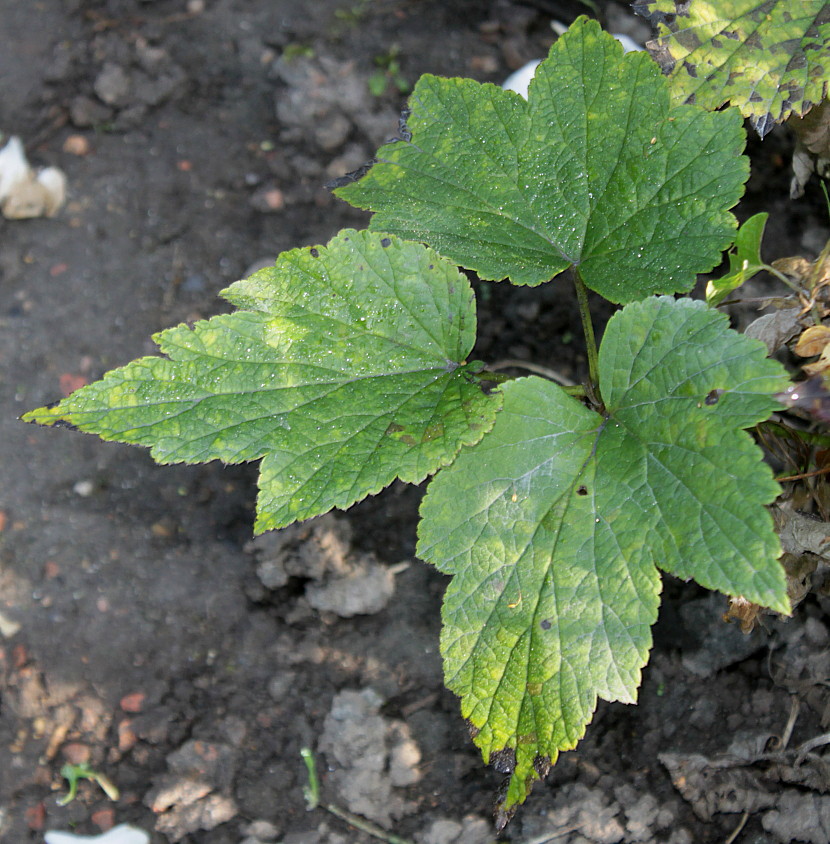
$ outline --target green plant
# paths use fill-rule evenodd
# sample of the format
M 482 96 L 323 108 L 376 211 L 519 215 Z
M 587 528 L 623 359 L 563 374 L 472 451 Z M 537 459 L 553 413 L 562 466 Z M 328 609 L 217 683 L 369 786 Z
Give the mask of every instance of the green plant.
M 368 87 L 373 96 L 379 97 L 385 94 L 390 85 L 400 93 L 407 93 L 411 87 L 402 73 L 398 56 L 400 51 L 398 45 L 392 45 L 387 52 L 374 57 L 375 69 L 368 79 Z
M 119 797 L 119 790 L 105 775 L 92 769 L 87 761 L 76 765 L 69 763 L 63 765 L 60 772 L 62 777 L 68 781 L 68 793 L 57 802 L 60 806 L 66 805 L 75 799 L 79 780 L 86 779 L 99 785 L 110 800 L 117 801 Z
M 710 112 L 696 105 L 672 105 L 669 83 L 646 54 L 627 55 L 596 23 L 580 18 L 541 64 L 526 101 L 494 86 L 424 75 L 413 91 L 404 137 L 383 147 L 373 168 L 338 195 L 374 213 L 368 232 L 342 231 L 328 245 L 297 249 L 222 293 L 237 311 L 156 334 L 163 357 L 143 357 L 23 419 L 45 425 L 70 426 L 108 439 L 148 446 L 159 463 L 261 460 L 255 531 L 272 530 L 358 501 L 398 479 L 416 484 L 436 473 L 421 506 L 418 555 L 452 577 L 444 600 L 442 644 L 447 685 L 457 694 L 484 758 L 511 776 L 499 807 L 501 826 L 558 755 L 581 739 L 599 698 L 634 702 L 659 605 L 661 570 L 786 614 L 790 609 L 778 538 L 767 508 L 780 490 L 747 429 L 770 417 L 789 378 L 760 342 L 738 334 L 706 303 L 667 295 L 689 292 L 697 274 L 712 269 L 735 238 L 734 207 L 749 173 L 739 112 Z M 585 385 L 564 388 L 537 376 L 510 380 L 469 359 L 477 331 L 473 291 L 458 264 L 486 279 L 536 286 L 568 272 L 580 302 L 589 371 Z M 587 298 L 589 289 L 620 305 L 597 347 Z

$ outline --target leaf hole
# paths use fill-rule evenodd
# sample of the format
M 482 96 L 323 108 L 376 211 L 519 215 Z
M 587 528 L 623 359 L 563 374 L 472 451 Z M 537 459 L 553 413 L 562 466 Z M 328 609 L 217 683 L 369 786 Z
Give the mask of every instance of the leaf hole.
M 315 258 L 319 257 L 319 250 L 316 248 L 312 247 L 310 250 L 310 255 Z

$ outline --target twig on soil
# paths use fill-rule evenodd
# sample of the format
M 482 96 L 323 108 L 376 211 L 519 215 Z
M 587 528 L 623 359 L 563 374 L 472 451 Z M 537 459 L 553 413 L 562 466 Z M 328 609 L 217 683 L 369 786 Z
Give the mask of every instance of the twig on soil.
M 794 764 L 797 768 L 800 765 L 811 751 L 818 747 L 830 744 L 830 733 L 826 733 L 816 737 L 805 742 L 799 746 L 797 755 Z
M 320 807 L 344 821 L 353 827 L 389 844 L 413 844 L 413 842 L 390 833 L 370 822 L 340 808 L 333 804 L 320 804 L 320 798 L 319 779 L 317 774 L 316 763 L 312 751 L 308 748 L 301 748 L 300 753 L 307 769 L 309 784 L 303 790 L 308 812 Z
M 724 844 L 732 844 L 736 839 L 746 824 L 750 815 L 749 811 L 745 811 L 740 820 L 737 826 L 725 841 Z
M 320 807 L 325 809 L 332 814 L 341 819 L 353 827 L 389 844 L 413 844 L 413 842 L 393 834 L 387 832 L 381 828 L 332 804 L 325 804 Z
M 791 703 L 790 714 L 788 720 L 781 738 L 781 748 L 786 749 L 793 732 L 794 726 L 798 716 L 800 708 L 800 699 L 796 696 L 792 696 Z

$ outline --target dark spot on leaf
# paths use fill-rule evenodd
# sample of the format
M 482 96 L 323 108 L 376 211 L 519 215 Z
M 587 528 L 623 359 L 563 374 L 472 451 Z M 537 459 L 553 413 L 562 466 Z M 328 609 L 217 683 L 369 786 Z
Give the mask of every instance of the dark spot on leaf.
M 429 270 L 433 270 L 434 269 L 434 265 L 430 264 L 428 268 Z
M 713 48 L 717 49 L 721 49 L 722 47 L 722 43 L 718 40 L 714 38 L 712 38 L 710 43 Z
M 749 102 L 762 102 L 764 98 L 759 94 L 755 91 L 753 91 L 749 98 Z
M 387 434 L 399 433 L 405 430 L 403 426 L 393 422 L 391 422 L 388 426 L 385 432 Z
M 51 427 L 58 428 L 67 429 L 73 431 L 79 431 L 80 429 L 75 425 L 63 419 L 59 419 L 53 423 L 51 423 Z
M 544 779 L 550 771 L 551 765 L 550 757 L 548 756 L 537 755 L 534 759 L 533 766 L 539 778 Z
M 319 250 L 313 247 L 310 250 L 310 255 L 315 258 L 319 257 Z
M 687 61 L 684 61 L 683 66 L 690 77 L 697 78 L 697 66 Z
M 443 437 L 445 433 L 444 424 L 440 420 L 425 428 L 422 438 L 422 442 L 428 442 Z
M 497 833 L 502 832 L 516 813 L 519 807 L 518 803 L 512 805 L 509 809 L 505 809 L 503 805 L 504 799 L 502 798 L 494 813 L 494 823 Z
M 466 722 L 471 738 L 474 739 L 477 737 L 481 730 L 468 720 Z
M 721 395 L 725 392 L 721 389 L 713 389 L 705 396 L 704 402 L 707 406 L 711 406 L 717 404 Z
M 385 248 L 390 246 L 391 244 L 391 239 L 386 237 L 381 239 L 380 244 L 381 246 Z
M 767 113 L 759 117 L 751 117 L 750 122 L 753 127 L 761 138 L 763 139 L 766 134 L 774 128 L 775 124 L 775 119 L 772 114 Z
M 741 35 L 735 30 L 731 31 L 724 31 L 722 34 L 727 38 L 734 40 L 739 40 Z
M 744 48 L 748 48 L 753 50 L 764 51 L 764 46 L 759 34 L 756 30 L 747 36 L 744 42 Z
M 577 494 L 581 496 L 583 496 L 587 495 L 588 491 L 585 485 L 580 485 L 578 489 L 577 490 Z
M 402 110 L 398 123 L 398 130 L 399 140 L 406 142 L 411 142 L 412 134 L 407 125 L 407 120 L 411 113 L 410 109 L 406 108 Z
M 377 159 L 373 158 L 356 169 L 342 176 L 336 178 L 324 184 L 325 189 L 333 190 L 340 188 L 357 181 L 367 174 L 373 165 L 377 163 Z
M 489 764 L 498 772 L 504 774 L 512 774 L 515 768 L 516 762 L 515 750 L 512 748 L 505 748 L 499 751 L 492 751 L 489 758 Z
M 551 624 L 550 620 L 547 619 L 543 619 L 540 623 L 540 627 L 544 630 L 548 630 L 551 628 Z

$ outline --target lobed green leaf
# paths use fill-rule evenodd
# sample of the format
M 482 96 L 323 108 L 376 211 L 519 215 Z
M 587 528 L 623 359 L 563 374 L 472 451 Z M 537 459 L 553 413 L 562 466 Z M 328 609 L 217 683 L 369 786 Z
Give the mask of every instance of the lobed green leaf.
M 650 628 L 657 616 L 660 586 L 658 569 L 784 612 L 790 611 L 779 544 L 766 508 L 779 490 L 757 447 L 743 429 L 765 419 L 778 405 L 770 396 L 788 382 L 782 366 L 766 358 L 764 346 L 729 329 L 725 317 L 697 302 L 663 297 L 629 305 L 609 321 L 599 355 L 600 385 L 607 409 L 603 415 L 587 408 L 554 384 L 532 376 L 504 386 L 504 405 L 492 430 L 434 479 L 422 504 L 418 554 L 452 577 L 444 600 L 442 644 L 447 686 L 458 694 L 484 757 L 512 770 L 503 812 L 524 800 L 532 784 L 558 756 L 581 738 L 599 697 L 633 703 L 651 644 Z
M 576 265 L 588 287 L 615 302 L 634 301 L 655 292 L 689 291 L 697 274 L 713 268 L 732 239 L 736 223 L 728 210 L 738 201 L 748 174 L 740 116 L 731 112 L 711 114 L 694 107 L 670 108 L 668 83 L 646 54 L 623 54 L 621 46 L 595 22 L 580 17 L 554 45 L 531 83 L 527 102 L 514 92 L 468 80 L 422 76 L 409 100 L 408 140 L 398 140 L 381 148 L 377 161 L 364 177 L 336 192 L 353 205 L 375 211 L 370 228 L 425 242 L 485 278 L 535 286 Z
M 221 461 L 232 463 L 261 459 L 256 529 L 260 532 L 350 505 L 399 478 L 415 484 L 452 459 L 462 445 L 475 443 L 492 424 L 501 396 L 484 394 L 471 374 L 481 367 L 465 362 L 475 338 L 475 303 L 468 280 L 432 250 L 391 237 L 345 230 L 324 247 L 296 249 L 281 255 L 275 265 L 231 286 L 223 293 L 240 311 L 161 332 L 155 338 L 166 357 L 144 357 L 110 373 L 57 404 L 27 413 L 23 420 L 45 425 L 68 424 L 106 439 L 148 446 L 159 463 Z

